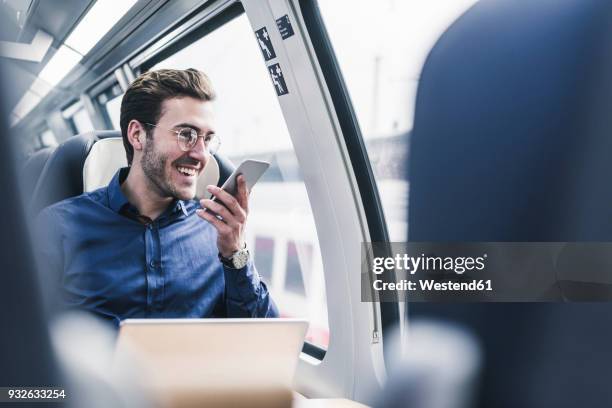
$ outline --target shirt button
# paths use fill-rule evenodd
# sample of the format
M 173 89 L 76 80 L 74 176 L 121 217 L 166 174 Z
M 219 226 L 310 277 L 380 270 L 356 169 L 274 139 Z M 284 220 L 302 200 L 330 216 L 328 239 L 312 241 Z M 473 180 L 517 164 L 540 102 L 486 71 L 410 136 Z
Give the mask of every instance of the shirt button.
M 151 261 L 150 262 L 150 266 L 153 268 L 158 268 L 159 266 L 159 262 L 158 262 L 154 260 L 153 260 Z

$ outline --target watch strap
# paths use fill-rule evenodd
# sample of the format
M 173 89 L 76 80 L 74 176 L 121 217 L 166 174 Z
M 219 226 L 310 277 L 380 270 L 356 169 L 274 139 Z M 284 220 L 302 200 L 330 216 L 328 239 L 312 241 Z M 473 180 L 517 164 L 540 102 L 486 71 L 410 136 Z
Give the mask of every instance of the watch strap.
M 246 242 L 245 242 L 243 247 L 240 249 L 236 251 L 228 258 L 224 257 L 219 251 L 218 256 L 218 257 L 221 263 L 227 267 L 231 268 L 232 269 L 236 269 L 236 268 L 233 261 L 234 256 L 238 253 L 247 249 L 247 247 Z

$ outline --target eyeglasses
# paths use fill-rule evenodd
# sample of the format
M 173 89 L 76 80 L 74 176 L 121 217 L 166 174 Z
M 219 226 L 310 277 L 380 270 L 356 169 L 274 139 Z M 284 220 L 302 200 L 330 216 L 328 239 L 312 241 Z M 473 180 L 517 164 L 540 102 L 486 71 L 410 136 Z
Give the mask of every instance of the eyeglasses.
M 219 137 L 214 134 L 203 135 L 199 135 L 195 129 L 185 127 L 187 128 L 181 128 L 177 130 L 171 129 L 165 129 L 171 132 L 176 133 L 177 137 L 177 143 L 181 150 L 186 152 L 189 151 L 195 147 L 199 138 L 202 137 L 204 141 L 204 145 L 207 152 L 214 155 L 218 150 L 221 143 Z M 154 127 L 160 127 L 150 123 L 145 123 L 146 125 Z

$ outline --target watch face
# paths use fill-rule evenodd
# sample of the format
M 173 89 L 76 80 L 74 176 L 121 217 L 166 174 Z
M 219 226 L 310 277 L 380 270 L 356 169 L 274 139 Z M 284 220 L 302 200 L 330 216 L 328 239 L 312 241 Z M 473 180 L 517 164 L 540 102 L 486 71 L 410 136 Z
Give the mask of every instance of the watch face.
M 240 269 L 244 267 L 247 263 L 249 258 L 249 254 L 248 250 L 244 249 L 243 249 L 234 254 L 232 258 L 232 262 L 234 266 L 236 269 Z

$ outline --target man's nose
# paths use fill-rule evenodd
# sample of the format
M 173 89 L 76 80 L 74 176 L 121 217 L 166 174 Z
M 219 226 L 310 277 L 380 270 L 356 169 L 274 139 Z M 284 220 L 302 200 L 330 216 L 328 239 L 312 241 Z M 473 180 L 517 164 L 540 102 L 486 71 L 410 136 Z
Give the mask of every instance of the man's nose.
M 203 137 L 198 137 L 196 144 L 189 151 L 189 156 L 197 160 L 201 161 L 204 166 L 209 159 L 209 153 L 206 148 Z

